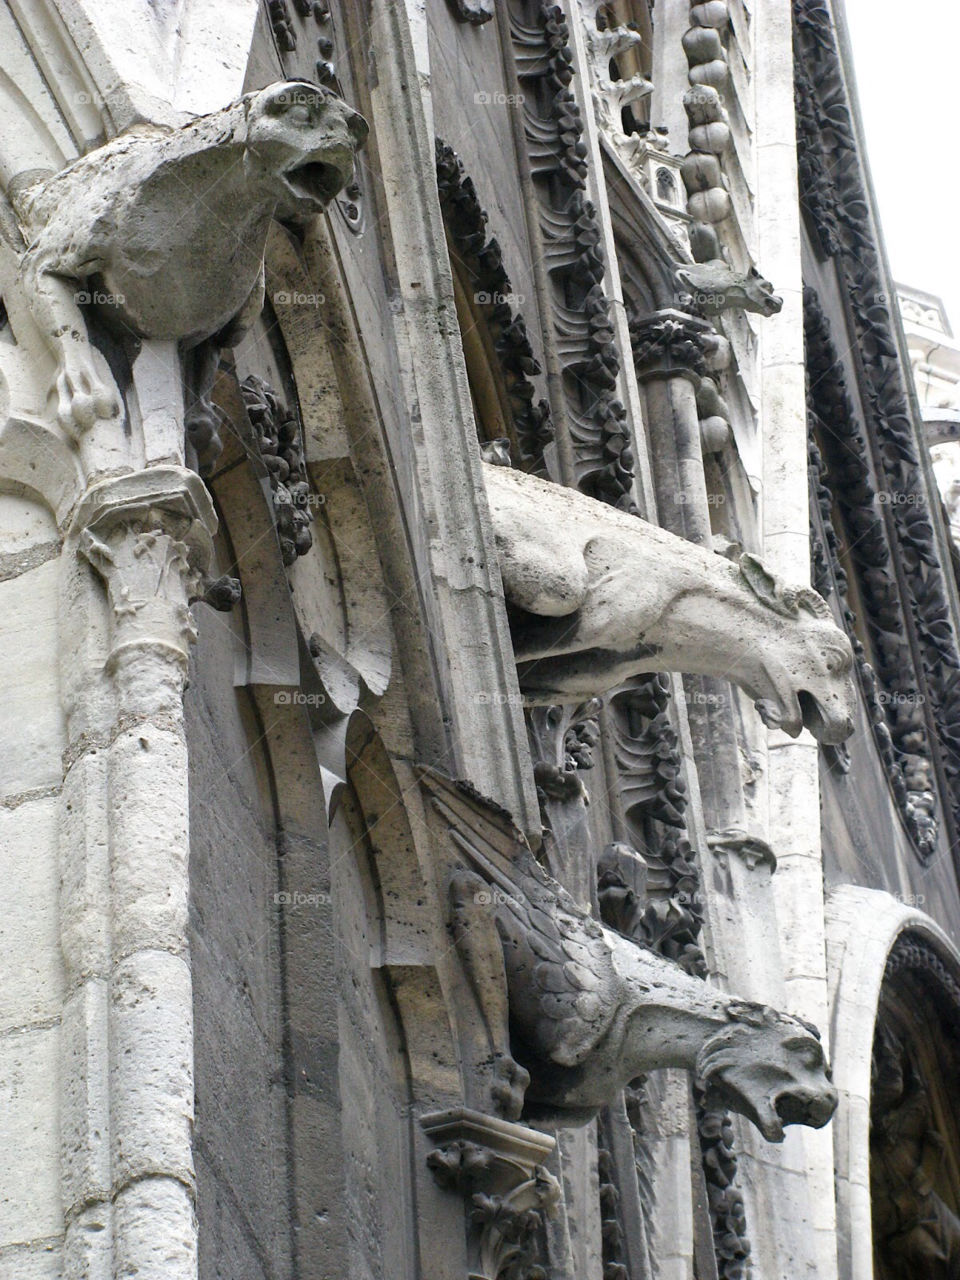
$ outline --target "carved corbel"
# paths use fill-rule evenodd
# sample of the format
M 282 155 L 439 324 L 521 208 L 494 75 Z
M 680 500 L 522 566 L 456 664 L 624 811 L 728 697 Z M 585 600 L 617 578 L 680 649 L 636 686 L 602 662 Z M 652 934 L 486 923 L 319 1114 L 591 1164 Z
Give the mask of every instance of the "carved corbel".
M 759 864 L 768 866 L 772 875 L 776 869 L 777 861 L 772 849 L 764 840 L 739 829 L 709 832 L 707 838 L 708 845 L 720 864 L 725 867 L 731 854 L 737 855 L 752 872 Z
M 105 583 L 113 616 L 112 663 L 125 651 L 151 648 L 172 654 L 183 669 L 196 631 L 188 606 L 201 598 L 218 608 L 229 607 L 239 596 L 239 584 L 233 579 L 210 580 L 206 575 L 213 558 L 213 536 L 218 526 L 212 502 L 200 478 L 188 469 L 160 467 L 110 480 L 92 489 L 81 504 L 75 524 L 80 554 L 89 561 Z
M 546 1280 L 547 1272 L 539 1265 L 544 1219 L 554 1216 L 561 1197 L 560 1183 L 543 1165 L 555 1146 L 554 1138 L 528 1128 L 464 1108 L 425 1116 L 420 1123 L 436 1147 L 427 1157 L 428 1165 L 440 1187 L 460 1194 L 466 1202 L 468 1242 L 468 1280 Z

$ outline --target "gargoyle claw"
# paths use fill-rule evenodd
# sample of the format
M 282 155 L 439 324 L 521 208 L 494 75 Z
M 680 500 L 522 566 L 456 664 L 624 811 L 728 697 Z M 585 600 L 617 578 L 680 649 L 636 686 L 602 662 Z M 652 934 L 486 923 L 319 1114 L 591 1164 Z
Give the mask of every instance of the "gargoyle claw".
M 114 391 L 102 382 L 92 371 L 85 369 L 64 369 L 57 375 L 56 386 L 58 405 L 57 414 L 59 423 L 69 434 L 73 435 L 87 431 L 99 420 L 107 420 L 117 417 L 120 412 L 120 402 Z
M 525 1093 L 530 1081 L 530 1074 L 511 1058 L 498 1053 L 494 1066 L 495 1082 L 491 1089 L 491 1096 L 499 1112 L 508 1120 L 518 1120 L 522 1110 Z

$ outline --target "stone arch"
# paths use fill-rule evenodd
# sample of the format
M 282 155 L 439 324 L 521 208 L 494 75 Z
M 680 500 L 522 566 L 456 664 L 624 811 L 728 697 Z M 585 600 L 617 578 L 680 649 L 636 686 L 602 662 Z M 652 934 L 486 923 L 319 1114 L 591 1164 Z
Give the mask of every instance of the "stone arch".
M 887 963 L 899 940 L 908 935 L 928 947 L 948 970 L 960 977 L 960 952 L 941 928 L 924 912 L 880 890 L 848 885 L 836 888 L 826 902 L 826 936 L 831 1015 L 830 1036 L 834 1081 L 841 1099 L 833 1124 L 840 1274 L 852 1280 L 874 1280 L 870 1171 L 870 1126 L 871 1078 L 874 1037 Z

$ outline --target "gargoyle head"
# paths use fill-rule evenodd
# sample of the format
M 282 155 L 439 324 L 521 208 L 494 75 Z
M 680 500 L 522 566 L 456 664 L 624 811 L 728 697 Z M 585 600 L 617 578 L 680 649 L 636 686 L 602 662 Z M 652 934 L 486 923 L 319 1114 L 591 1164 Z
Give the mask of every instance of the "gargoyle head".
M 677 269 L 676 278 L 680 293 L 679 298 L 681 305 L 692 306 L 706 315 L 718 315 L 729 310 L 739 310 L 769 317 L 780 312 L 784 300 L 775 294 L 773 285 L 753 266 L 745 273 L 736 271 L 720 258 L 707 262 L 681 266 Z
M 855 692 L 852 679 L 853 655 L 849 640 L 835 624 L 826 601 L 808 586 L 788 587 L 752 555 L 744 553 L 738 560 L 743 580 L 759 601 L 790 624 L 782 627 L 771 656 L 761 664 L 760 674 L 749 689 L 763 722 L 796 737 L 804 726 L 822 743 L 839 744 L 852 733 Z
M 831 1080 L 817 1030 L 805 1022 L 761 1005 L 734 1001 L 726 1010 L 731 1023 L 706 1041 L 697 1058 L 697 1075 L 706 1092 L 707 1106 L 730 1109 L 749 1118 L 769 1142 L 783 1141 L 785 1124 L 801 1124 L 819 1129 L 831 1119 L 839 1099 Z
M 277 215 L 291 220 L 304 219 L 319 211 L 351 180 L 356 152 L 366 140 L 368 127 L 362 116 L 329 91 L 310 82 L 288 81 L 276 83 L 249 95 L 244 101 L 246 116 L 246 150 L 244 161 L 253 181 L 269 183 L 278 199 Z

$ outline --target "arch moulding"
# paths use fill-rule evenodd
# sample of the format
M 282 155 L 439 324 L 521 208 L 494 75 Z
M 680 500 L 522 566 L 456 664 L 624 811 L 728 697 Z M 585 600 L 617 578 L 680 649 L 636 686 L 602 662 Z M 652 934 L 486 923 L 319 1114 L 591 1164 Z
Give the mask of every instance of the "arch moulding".
M 833 1122 L 836 1180 L 839 1272 L 850 1280 L 874 1280 L 870 1185 L 870 1116 L 871 1062 L 874 1031 L 887 960 L 899 938 L 907 931 L 929 945 L 949 968 L 960 977 L 960 952 L 943 930 L 928 915 L 881 890 L 845 885 L 831 891 L 826 902 L 826 936 L 833 1074 L 840 1100 Z

